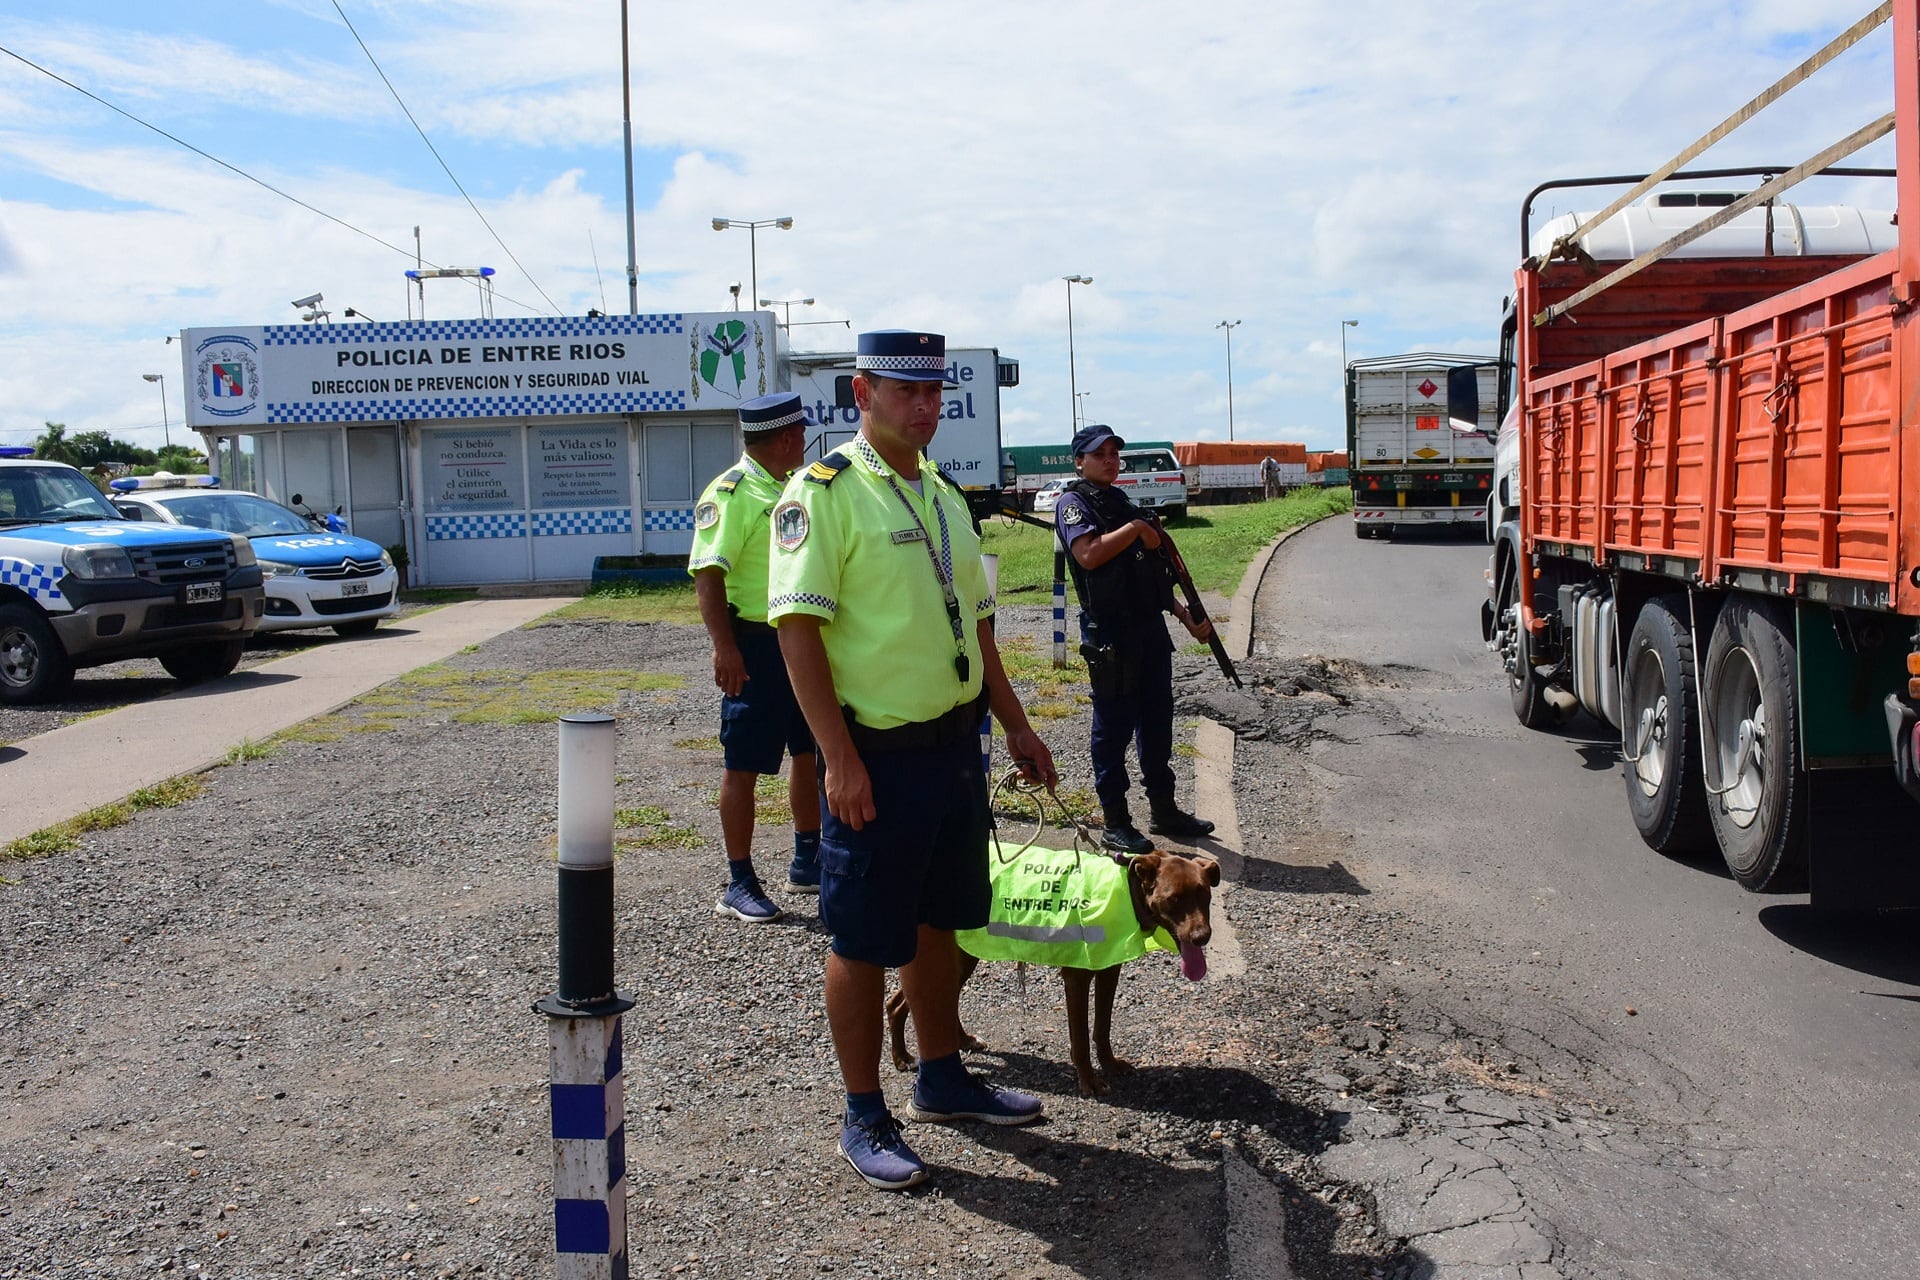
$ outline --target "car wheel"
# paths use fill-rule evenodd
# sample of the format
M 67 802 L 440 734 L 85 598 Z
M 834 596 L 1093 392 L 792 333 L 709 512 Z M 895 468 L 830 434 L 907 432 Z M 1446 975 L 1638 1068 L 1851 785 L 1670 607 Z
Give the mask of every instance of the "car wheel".
M 1790 620 L 1773 603 L 1735 596 L 1722 608 L 1709 645 L 1703 682 L 1704 704 L 1703 733 L 1710 765 L 1705 782 L 1709 790 L 1708 814 L 1724 859 L 1735 880 L 1752 892 L 1791 892 L 1804 887 L 1806 864 L 1806 779 L 1798 742 L 1796 660 Z
M 1630 808 L 1643 841 L 1654 850 L 1668 854 L 1691 853 L 1710 849 L 1713 839 L 1700 771 L 1699 735 L 1695 699 L 1695 664 L 1690 630 L 1668 599 L 1655 599 L 1641 610 L 1629 639 L 1622 671 L 1623 772 Z
M 332 629 L 339 637 L 348 638 L 362 636 L 374 633 L 379 623 L 379 618 L 368 618 L 333 625 Z
M 50 700 L 65 690 L 71 682 L 73 671 L 72 663 L 47 620 L 33 606 L 22 604 L 0 605 L 0 701 L 21 704 Z
M 162 654 L 158 659 L 168 673 L 183 684 L 194 684 L 222 677 L 233 671 L 246 647 L 246 637 L 240 637 L 207 643 Z

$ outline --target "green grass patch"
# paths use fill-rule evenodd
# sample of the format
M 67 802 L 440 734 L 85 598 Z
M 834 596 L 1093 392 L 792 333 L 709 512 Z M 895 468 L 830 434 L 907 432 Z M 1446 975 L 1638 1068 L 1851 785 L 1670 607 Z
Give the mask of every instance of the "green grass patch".
M 1294 490 L 1276 501 L 1192 508 L 1187 517 L 1167 523 L 1199 590 L 1232 593 L 1254 554 L 1282 531 L 1352 508 L 1351 490 L 1344 488 Z M 983 550 L 999 555 L 998 597 L 1004 599 L 1023 593 L 1051 594 L 1054 568 L 1054 540 L 1051 532 L 996 517 L 983 525 Z
M 638 836 L 618 838 L 615 846 L 621 850 L 641 849 L 662 850 L 689 850 L 701 848 L 705 843 L 698 832 L 690 826 L 667 825 L 653 828 Z
M 1194 744 L 1182 742 L 1174 744 L 1173 753 L 1184 758 L 1195 758 L 1199 754 L 1197 748 Z
M 657 806 L 648 805 L 633 807 L 615 809 L 615 827 L 624 829 L 666 825 L 670 820 L 669 812 Z
M 693 738 L 677 740 L 672 745 L 679 749 L 694 751 L 718 751 L 721 747 L 720 739 L 716 736 Z
M 257 742 L 248 739 L 231 748 L 223 757 L 222 764 L 230 765 L 269 758 L 274 752 L 276 747 L 272 741 Z
M 532 672 L 492 669 L 469 671 L 434 665 L 414 672 L 356 700 L 355 711 L 368 712 L 385 727 L 407 718 L 439 713 L 463 723 L 533 724 L 546 722 L 577 711 L 612 709 L 625 694 L 676 690 L 684 686 L 684 677 L 674 673 L 566 669 Z
M 141 810 L 174 807 L 198 796 L 205 788 L 204 779 L 197 775 L 182 775 L 135 791 L 124 800 L 96 807 L 69 820 L 16 839 L 0 850 L 0 860 L 25 860 L 70 851 L 78 846 L 80 835 L 113 829 L 126 824 Z
M 622 581 L 597 584 L 579 601 L 548 614 L 543 621 L 550 623 L 564 620 L 638 623 L 661 622 L 700 626 L 701 620 L 691 578 L 683 582 L 661 583 Z
M 1045 720 L 1055 720 L 1068 718 L 1074 715 L 1078 708 L 1076 703 L 1070 700 L 1041 700 L 1028 705 L 1026 709 L 1030 719 Z
M 1084 681 L 1086 677 L 1086 663 L 1076 655 L 1070 655 L 1065 666 L 1056 668 L 1053 664 L 1051 639 L 1043 646 L 1032 637 L 1011 637 L 997 642 L 1002 665 L 1011 680 L 1025 680 L 1037 683 L 1050 682 Z
M 426 607 L 437 607 L 479 598 L 478 590 L 470 588 L 437 588 L 427 587 L 402 590 L 399 594 L 401 603 Z

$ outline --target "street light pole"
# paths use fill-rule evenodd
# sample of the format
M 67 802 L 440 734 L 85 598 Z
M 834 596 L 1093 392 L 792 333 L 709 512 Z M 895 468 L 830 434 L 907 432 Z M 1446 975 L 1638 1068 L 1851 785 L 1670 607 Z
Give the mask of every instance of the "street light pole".
M 1231 329 L 1241 324 L 1241 320 L 1223 321 L 1218 323 L 1215 327 L 1225 330 L 1226 346 L 1227 387 L 1229 414 L 1229 442 L 1233 441 L 1234 435 L 1231 347 Z
M 1079 402 L 1077 388 L 1077 376 L 1075 365 L 1072 312 L 1071 302 L 1073 284 L 1089 285 L 1093 282 L 1092 277 L 1081 274 L 1075 274 L 1063 277 L 1067 287 L 1067 322 L 1069 342 L 1070 390 L 1070 423 L 1077 432 Z
M 1090 397 L 1091 392 L 1079 393 L 1075 396 L 1076 414 L 1074 425 L 1076 430 L 1085 423 L 1084 400 Z
M 783 307 L 783 316 L 782 327 L 790 330 L 792 326 L 790 311 L 791 305 L 798 304 L 809 306 L 814 305 L 815 299 L 811 297 L 794 299 L 780 300 L 764 298 L 758 299 L 758 305 L 762 307 L 779 306 Z
M 1340 334 L 1341 342 L 1341 370 L 1344 378 L 1347 363 L 1346 346 L 1346 328 L 1359 326 L 1359 320 L 1342 320 Z
M 142 374 L 143 381 L 159 384 L 163 413 L 163 430 L 164 448 L 170 451 L 170 426 L 165 388 L 164 375 L 155 373 Z
M 758 300 L 757 279 L 757 230 L 762 227 L 776 227 L 783 230 L 791 229 L 794 220 L 789 216 L 762 220 L 743 220 L 714 217 L 710 223 L 715 231 L 745 228 L 750 232 L 750 258 L 752 297 Z

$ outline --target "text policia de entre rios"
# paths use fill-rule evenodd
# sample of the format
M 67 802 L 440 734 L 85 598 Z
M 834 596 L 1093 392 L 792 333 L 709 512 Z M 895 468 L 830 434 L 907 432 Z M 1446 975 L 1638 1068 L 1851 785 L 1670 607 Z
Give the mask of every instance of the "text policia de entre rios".
M 410 393 L 564 389 L 615 385 L 636 387 L 651 385 L 646 370 L 591 370 L 559 373 L 438 375 L 310 381 L 310 395 L 321 396 Z M 336 368 L 433 367 L 624 359 L 627 345 L 621 341 L 588 343 L 420 347 L 335 351 Z

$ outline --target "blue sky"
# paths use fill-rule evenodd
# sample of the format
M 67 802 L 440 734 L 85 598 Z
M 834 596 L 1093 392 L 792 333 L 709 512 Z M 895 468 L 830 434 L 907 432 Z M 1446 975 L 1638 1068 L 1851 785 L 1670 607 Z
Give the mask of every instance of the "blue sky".
M 1073 292 L 1075 375 L 1090 417 L 1142 438 L 1226 438 L 1225 320 L 1232 320 L 1234 435 L 1338 446 L 1340 339 L 1351 356 L 1488 349 L 1517 254 L 1516 210 L 1525 191 L 1547 178 L 1645 170 L 1675 152 L 1872 7 L 1864 0 L 1571 4 L 1358 0 L 1342 5 L 1210 4 L 864 0 L 675 6 L 631 2 L 637 228 L 641 310 L 724 310 L 730 281 L 749 279 L 748 234 L 710 230 L 712 217 L 795 220 L 755 236 L 761 297 L 818 299 L 792 319 L 942 329 L 956 346 L 995 346 L 1022 361 L 1023 383 L 1002 400 L 1008 443 L 1057 442 L 1070 432 L 1065 274 L 1093 276 Z M 409 254 L 417 224 L 430 262 L 497 268 L 498 315 L 626 307 L 618 4 L 613 0 L 339 0 L 422 127 L 513 255 L 495 242 L 407 121 L 330 0 L 257 0 L 250 5 L 79 0 L 59 7 L 0 0 L 0 45 Z M 406 257 L 283 200 L 0 54 L 0 443 L 27 443 L 47 419 L 158 444 L 161 396 L 140 374 L 163 372 L 174 430 L 180 428 L 178 329 L 292 320 L 291 299 L 322 290 L 329 308 L 404 319 Z M 1889 108 L 1885 29 L 1703 160 L 1704 164 L 1795 163 Z M 475 296 L 449 281 L 426 296 L 434 318 L 475 314 Z M 1828 184 L 1802 198 L 1891 205 L 1891 191 Z M 794 327 L 796 347 L 844 347 L 851 330 L 836 324 Z M 1885 141 L 1852 163 L 1891 163 Z

